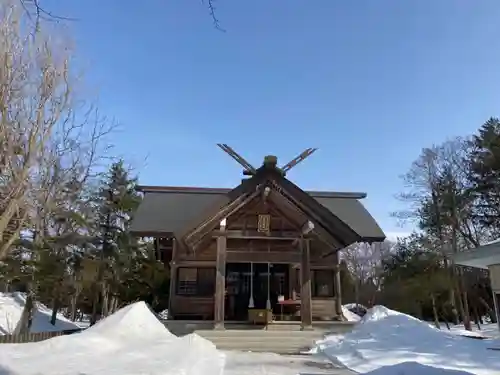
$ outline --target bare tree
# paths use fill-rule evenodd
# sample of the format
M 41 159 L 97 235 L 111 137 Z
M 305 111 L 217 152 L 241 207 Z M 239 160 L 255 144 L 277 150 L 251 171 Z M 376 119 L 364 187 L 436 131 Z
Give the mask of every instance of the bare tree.
M 1 176 L 0 193 L 0 237 L 2 241 L 0 249 L 0 259 L 5 258 L 11 245 L 18 237 L 29 215 L 28 194 L 33 185 L 33 176 L 39 172 L 38 164 L 42 154 L 53 133 L 55 127 L 68 119 L 71 115 L 71 96 L 69 66 L 70 60 L 67 50 L 55 48 L 48 38 L 33 38 L 23 31 L 22 10 L 14 4 L 4 2 L 0 7 L 0 140 L 1 144 L 0 167 Z M 14 220 L 14 230 L 6 232 Z
M 474 222 L 472 213 L 473 207 L 473 202 L 469 193 L 467 161 L 469 143 L 465 139 L 455 138 L 440 145 L 424 149 L 419 157 L 412 165 L 409 172 L 403 177 L 406 187 L 406 191 L 400 195 L 400 199 L 409 204 L 409 210 L 395 214 L 399 219 L 415 221 L 427 235 L 429 247 L 442 254 L 445 262 L 449 267 L 451 273 L 454 286 L 450 288 L 450 304 L 457 324 L 459 310 L 467 329 L 470 329 L 470 320 L 467 303 L 467 298 L 461 274 L 452 263 L 450 255 L 467 248 L 473 247 L 478 245 L 483 235 L 479 226 Z
M 41 21 L 70 21 L 75 19 L 59 14 L 55 13 L 50 9 L 44 6 L 44 1 L 40 0 L 17 0 L 28 17 L 37 31 Z M 205 5 L 212 20 L 213 25 L 216 30 L 223 32 L 226 30 L 222 27 L 216 12 L 216 0 L 202 0 L 201 2 Z
M 83 104 L 76 94 L 71 68 L 71 50 L 66 46 L 55 42 L 48 33 L 46 37 L 40 29 L 35 39 L 23 26 L 23 18 L 26 14 L 16 2 L 5 2 L 0 5 L 0 201 L 0 260 L 6 257 L 12 245 L 19 237 L 20 231 L 28 226 L 28 221 L 39 214 L 41 201 L 47 204 L 58 204 L 57 198 L 53 203 L 55 191 L 60 191 L 61 184 L 65 184 L 67 189 L 72 184 L 71 190 L 81 189 L 98 161 L 102 137 L 109 132 L 108 124 L 93 107 Z
M 341 256 L 354 282 L 354 287 L 355 303 L 359 305 L 361 294 L 369 299 L 372 305 L 375 303 L 376 292 L 379 290 L 381 283 L 380 273 L 383 260 L 390 250 L 393 245 L 389 240 L 384 242 L 371 244 L 365 243 L 356 243 L 348 247 L 342 251 Z
M 77 96 L 74 75 L 71 69 L 72 52 L 64 43 L 58 43 L 52 34 L 37 26 L 36 37 L 26 26 L 25 19 L 28 15 L 23 7 L 13 0 L 0 3 L 0 260 L 5 260 L 23 230 L 31 231 L 32 239 L 30 257 L 35 264 L 39 249 L 55 248 L 61 253 L 75 240 L 75 236 L 84 234 L 73 231 L 66 233 L 70 227 L 71 218 L 76 212 L 74 205 L 81 199 L 83 191 L 91 181 L 94 171 L 102 156 L 104 136 L 111 130 L 109 124 L 92 105 L 88 105 Z M 35 284 L 28 282 L 26 310 L 17 330 L 23 332 L 28 328 L 34 298 Z

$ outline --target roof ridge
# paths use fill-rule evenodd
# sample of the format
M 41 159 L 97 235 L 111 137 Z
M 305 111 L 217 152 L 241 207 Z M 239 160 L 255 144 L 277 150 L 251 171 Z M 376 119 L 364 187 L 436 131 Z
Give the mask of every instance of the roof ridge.
M 233 189 L 227 188 L 199 187 L 185 186 L 154 186 L 140 185 L 136 187 L 139 191 L 146 192 L 169 193 L 177 193 L 200 194 L 225 194 L 231 191 Z M 362 199 L 367 197 L 367 193 L 361 192 L 346 192 L 324 191 L 311 191 L 305 190 L 306 193 L 316 198 L 341 198 Z

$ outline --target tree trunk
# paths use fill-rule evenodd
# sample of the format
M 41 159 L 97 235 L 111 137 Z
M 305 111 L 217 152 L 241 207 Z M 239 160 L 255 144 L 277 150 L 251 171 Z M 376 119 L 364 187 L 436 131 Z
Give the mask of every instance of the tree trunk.
M 453 321 L 454 325 L 459 325 L 460 321 L 457 308 L 456 306 L 455 285 L 455 275 L 453 269 L 453 265 L 450 265 L 450 263 L 448 260 L 447 256 L 445 254 L 444 259 L 444 264 L 445 268 L 449 270 L 449 275 L 451 280 L 450 284 L 449 295 L 449 301 L 453 318 Z
M 437 329 L 440 329 L 440 326 L 438 314 L 437 310 L 435 297 L 433 293 L 431 293 L 431 299 L 433 312 L 434 320 L 435 325 Z
M 485 307 L 490 318 L 492 323 L 497 323 L 497 318 L 495 312 L 490 306 L 483 298 L 479 296 L 478 299 L 481 304 Z
M 449 292 L 450 294 L 450 304 L 454 321 L 453 323 L 456 325 L 458 325 L 460 324 L 460 320 L 458 310 L 456 304 L 456 296 L 454 286 L 452 286 Z
M 463 294 L 464 312 L 464 325 L 467 330 L 472 330 L 471 318 L 470 313 L 470 309 L 467 290 L 465 288 L 463 284 L 462 286 Z
M 22 312 L 21 317 L 14 331 L 14 334 L 25 334 L 29 333 L 32 321 L 33 312 L 34 308 L 34 293 L 29 289 L 26 296 L 26 301 Z
M 101 313 L 101 317 L 105 317 L 108 316 L 109 300 L 109 285 L 103 281 L 102 286 L 102 294 Z
M 108 314 L 113 314 L 117 309 L 118 303 L 118 299 L 114 294 L 111 298 L 110 302 L 110 306 L 109 309 Z
M 76 321 L 77 317 L 77 299 L 78 297 L 77 293 L 74 293 L 71 298 L 70 315 L 70 319 L 74 322 Z
M 440 308 L 440 310 L 442 314 L 442 318 L 448 330 L 450 330 L 450 326 L 447 317 L 446 318 L 447 313 L 446 309 L 444 305 L 441 305 Z
M 473 311 L 474 321 L 478 329 L 481 330 L 480 319 L 479 312 L 478 314 L 478 309 L 476 304 L 473 304 Z
M 452 267 L 457 285 L 458 293 L 458 305 L 460 314 L 463 320 L 464 328 L 467 330 L 471 331 L 472 329 L 471 325 L 470 316 L 468 309 L 466 310 L 465 306 L 468 305 L 466 298 L 464 299 L 463 279 L 460 271 L 457 270 L 454 264 Z
M 100 252 L 100 257 L 98 265 L 97 277 L 96 282 L 94 285 L 94 298 L 92 308 L 92 314 L 90 320 L 90 325 L 94 325 L 97 322 L 98 308 L 99 303 L 103 286 L 104 272 L 104 249 Z M 106 241 L 103 242 L 106 244 Z
M 100 292 L 97 286 L 97 284 L 94 291 L 94 298 L 92 306 L 92 313 L 90 319 L 90 326 L 94 325 L 97 321 L 98 315 L 98 307 L 100 296 Z
M 53 298 L 52 305 L 52 311 L 50 323 L 54 326 L 56 323 L 57 319 L 57 315 L 60 305 L 59 299 L 57 296 Z

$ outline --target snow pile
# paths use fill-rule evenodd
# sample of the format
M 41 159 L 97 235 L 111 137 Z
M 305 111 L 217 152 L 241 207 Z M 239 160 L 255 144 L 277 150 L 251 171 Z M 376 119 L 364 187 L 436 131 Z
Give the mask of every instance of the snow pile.
M 347 304 L 345 304 L 344 307 L 350 310 L 352 310 L 358 308 L 366 310 L 368 310 L 367 307 L 361 304 L 351 303 Z
M 3 344 L 0 351 L 1 374 L 3 370 L 10 375 L 25 375 L 46 374 L 75 375 L 80 374 L 93 375 L 118 374 L 122 375 L 135 374 L 164 375 L 218 375 L 222 373 L 226 356 L 217 350 L 212 343 L 194 334 L 180 338 L 170 333 L 154 315 L 144 302 L 138 302 L 124 308 L 83 332 L 30 344 Z
M 344 306 L 342 306 L 342 312 L 347 321 L 352 322 L 357 322 L 361 320 L 361 317 L 358 315 L 352 312 L 347 308 Z
M 145 302 L 139 302 L 127 306 L 121 309 L 84 331 L 85 334 L 95 334 L 100 335 L 109 339 L 115 339 L 119 340 L 123 338 L 134 337 L 150 340 L 156 338 L 170 340 L 177 337 L 168 331 L 165 327 L 156 317 Z
M 16 292 L 14 293 L 0 293 L 0 335 L 12 334 L 15 330 L 17 325 L 20 321 L 23 309 L 26 302 L 26 295 L 23 293 Z M 31 330 L 32 333 L 43 332 L 79 329 L 80 327 L 75 323 L 66 318 L 61 313 L 57 314 L 55 326 L 50 323 L 52 312 L 52 310 L 40 303 L 36 303 L 34 309 Z
M 376 306 L 370 309 L 352 331 L 343 337 L 333 336 L 328 337 L 317 346 L 317 351 L 326 356 L 335 363 L 341 364 L 359 373 L 384 374 L 391 375 L 454 374 L 443 370 L 455 370 L 478 375 L 491 375 L 500 373 L 500 359 L 497 352 L 488 349 L 493 345 L 491 341 L 474 339 L 458 336 L 446 331 L 438 330 L 411 316 L 388 309 L 382 306 Z M 440 369 L 433 373 L 422 370 L 426 366 Z
M 166 309 L 157 314 L 159 318 L 159 319 L 166 320 L 168 319 L 168 309 Z

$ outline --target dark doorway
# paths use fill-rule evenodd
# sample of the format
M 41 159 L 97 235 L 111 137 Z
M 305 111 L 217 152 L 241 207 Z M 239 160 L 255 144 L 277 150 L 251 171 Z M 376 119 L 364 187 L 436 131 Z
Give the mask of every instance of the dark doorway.
M 275 315 L 279 313 L 278 298 L 281 294 L 285 298 L 289 298 L 288 293 L 289 273 L 287 264 L 279 264 L 257 263 L 228 263 L 226 271 L 226 320 L 244 321 L 248 319 L 248 313 L 251 291 L 252 291 L 251 284 L 253 284 L 253 296 L 254 308 L 259 309 L 265 309 L 267 304 L 268 296 Z

